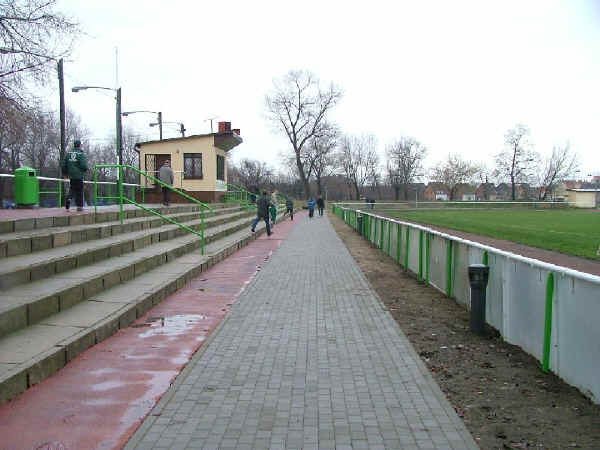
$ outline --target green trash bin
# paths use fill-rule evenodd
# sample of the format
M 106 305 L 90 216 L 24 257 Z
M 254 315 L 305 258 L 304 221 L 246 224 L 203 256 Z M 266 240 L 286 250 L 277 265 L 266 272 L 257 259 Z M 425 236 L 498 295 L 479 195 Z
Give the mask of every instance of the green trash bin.
M 25 166 L 15 169 L 14 186 L 15 205 L 32 206 L 39 203 L 39 179 L 38 181 L 36 170 L 30 167 Z

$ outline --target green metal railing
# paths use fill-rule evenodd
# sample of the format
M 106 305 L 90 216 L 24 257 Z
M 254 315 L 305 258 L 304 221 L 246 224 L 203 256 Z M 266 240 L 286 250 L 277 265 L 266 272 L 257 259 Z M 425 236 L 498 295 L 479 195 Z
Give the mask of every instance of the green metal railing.
M 224 197 L 224 202 L 233 202 L 238 203 L 245 206 L 249 209 L 255 208 L 256 206 L 254 202 L 252 202 L 252 196 L 256 199 L 258 195 L 251 192 L 240 186 L 231 183 L 227 183 L 227 192 Z
M 158 216 L 164 220 L 200 237 L 201 241 L 201 253 L 205 254 L 205 248 L 204 229 L 205 231 L 204 218 L 205 214 L 201 214 L 201 222 L 200 231 L 195 230 L 177 221 L 139 203 L 133 198 L 129 198 L 124 195 L 123 170 L 130 169 L 141 176 L 151 180 L 155 183 L 172 191 L 182 196 L 191 202 L 197 204 L 203 208 L 207 209 L 214 216 L 214 211 L 210 206 L 163 182 L 157 178 L 130 165 L 108 164 L 94 165 L 94 211 L 97 212 L 97 202 L 99 198 L 108 199 L 116 199 L 119 203 L 119 211 L 121 224 L 123 223 L 124 215 L 123 206 L 124 202 L 132 204 L 149 213 Z M 98 183 L 97 179 L 98 169 L 105 168 L 118 168 L 118 173 L 117 190 L 116 195 L 98 196 Z M 142 203 L 144 198 L 143 189 L 142 191 Z
M 38 177 L 38 180 L 47 181 L 55 181 L 57 184 L 56 190 L 41 190 L 39 191 L 39 195 L 45 194 L 43 195 L 53 194 L 57 195 L 57 206 L 60 208 L 62 205 L 62 184 L 64 180 L 52 178 L 42 177 Z

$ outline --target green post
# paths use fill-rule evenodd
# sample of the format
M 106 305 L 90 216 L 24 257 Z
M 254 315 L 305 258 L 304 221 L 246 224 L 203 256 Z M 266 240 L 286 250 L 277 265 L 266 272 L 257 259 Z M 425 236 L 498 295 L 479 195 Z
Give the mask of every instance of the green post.
M 486 266 L 490 265 L 488 263 L 488 252 L 486 251 L 483 252 L 482 264 L 486 265 Z
M 391 224 L 392 222 L 388 220 L 387 223 L 387 229 L 388 233 L 387 242 L 387 255 L 391 255 Z
M 383 250 L 384 238 L 383 239 L 384 231 L 384 223 L 383 219 L 379 219 L 380 221 L 380 228 L 379 239 L 380 243 L 379 248 Z
M 409 251 L 410 231 L 410 227 L 408 226 L 406 227 L 405 240 L 405 254 L 404 256 L 405 260 L 404 267 L 408 272 L 409 255 Z
M 426 258 L 425 262 L 426 266 L 426 273 L 425 280 L 427 284 L 429 284 L 430 276 L 430 261 L 431 259 L 430 255 L 431 239 L 432 235 L 430 233 L 426 233 Z
M 94 212 L 97 213 L 97 198 L 98 194 L 97 189 L 98 191 L 97 180 L 97 170 L 95 166 L 94 168 Z
M 453 264 L 453 241 L 448 239 L 447 244 L 446 267 L 446 295 L 451 298 L 453 288 L 452 284 Z
M 423 256 L 424 238 L 424 234 L 423 230 L 419 230 L 419 260 L 418 275 L 417 280 L 422 282 L 423 278 Z
M 58 200 L 58 207 L 61 208 L 62 206 L 62 192 L 63 182 L 62 180 L 58 182 L 58 188 L 57 192 Z
M 543 366 L 542 368 L 544 372 L 549 372 L 550 357 L 551 341 L 552 321 L 553 305 L 554 283 L 554 275 L 551 271 L 548 276 L 546 290 L 545 319 L 543 350 Z
M 396 251 L 397 255 L 396 260 L 400 265 L 401 250 L 401 246 L 402 240 L 401 241 L 402 233 L 402 226 L 398 222 L 397 227 L 397 247 Z
M 120 221 L 122 225 L 124 220 L 123 201 L 123 185 L 122 181 L 123 175 L 123 169 L 122 165 L 119 165 L 118 172 L 119 179 L 118 180 L 119 205 L 120 213 Z

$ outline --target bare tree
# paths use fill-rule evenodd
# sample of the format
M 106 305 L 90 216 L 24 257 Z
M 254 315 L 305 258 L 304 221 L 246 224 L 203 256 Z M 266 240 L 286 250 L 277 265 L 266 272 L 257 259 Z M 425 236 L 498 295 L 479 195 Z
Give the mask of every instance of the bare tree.
M 79 32 L 79 25 L 55 10 L 56 0 L 0 0 L 0 96 L 13 101 L 18 104 L 25 105 L 25 85 L 28 79 L 43 83 L 50 72 L 51 62 L 70 53 L 74 38 Z
M 438 163 L 432 170 L 431 176 L 433 181 L 442 183 L 446 185 L 450 191 L 450 200 L 454 200 L 456 193 L 456 189 L 459 184 L 465 183 L 471 181 L 478 170 L 477 166 L 469 162 L 462 159 L 460 155 L 454 154 L 455 155 L 449 154 L 447 160 Z
M 338 132 L 337 127 L 331 126 L 320 136 L 314 136 L 310 141 L 308 148 L 309 173 L 314 175 L 315 182 L 317 187 L 317 195 L 321 196 L 323 192 L 323 179 L 334 173 L 337 166 L 334 152 L 337 146 Z
M 291 144 L 299 176 L 303 184 L 306 197 L 310 196 L 309 178 L 307 174 L 307 159 L 305 153 L 305 146 L 311 138 L 322 135 L 328 127 L 327 114 L 340 100 L 342 96 L 341 90 L 332 84 L 326 89 L 321 89 L 318 79 L 310 71 L 292 70 L 280 80 L 275 80 L 272 92 L 266 96 L 265 100 L 268 120 L 272 123 L 276 130 L 285 134 Z
M 529 139 L 530 131 L 524 124 L 517 124 L 515 127 L 507 131 L 505 135 L 505 150 L 495 156 L 496 168 L 495 175 L 501 179 L 508 177 L 511 184 L 511 197 L 513 201 L 516 199 L 516 192 L 515 188 L 516 184 L 526 181 L 529 174 L 529 170 L 532 164 L 535 160 L 534 154 L 531 149 L 531 143 Z
M 578 168 L 578 155 L 571 151 L 570 145 L 567 141 L 567 144 L 554 146 L 551 155 L 544 160 L 540 161 L 540 166 L 537 172 L 538 174 L 537 181 L 540 188 L 538 195 L 539 200 L 546 200 L 547 196 L 552 193 L 557 183 L 574 174 Z
M 341 140 L 340 149 L 338 155 L 338 163 L 346 178 L 348 184 L 354 188 L 357 201 L 361 196 L 361 191 L 368 181 L 373 181 L 373 175 L 377 172 L 377 168 L 379 164 L 379 156 L 376 150 L 377 141 L 374 135 L 362 135 L 360 136 L 344 136 Z
M 20 162 L 21 149 L 23 144 L 27 119 L 25 112 L 19 108 L 12 102 L 6 98 L 0 97 L 0 170 L 3 172 L 8 172 L 12 173 L 18 166 Z
M 59 137 L 58 133 L 60 129 L 56 115 L 52 113 L 48 113 L 38 110 L 31 110 L 28 116 L 27 125 L 24 131 L 24 140 L 22 148 L 22 163 L 37 169 L 39 175 L 46 176 L 56 176 L 58 172 L 59 160 L 58 152 L 59 144 Z
M 254 191 L 259 191 L 259 190 L 272 182 L 273 171 L 268 167 L 267 163 L 262 161 L 244 158 L 237 164 L 232 164 L 232 169 L 235 173 L 235 178 L 238 183 L 247 189 Z
M 393 143 L 386 149 L 388 177 L 391 185 L 394 190 L 395 200 L 399 199 L 400 189 L 403 193 L 404 200 L 408 200 L 408 187 L 410 183 L 413 183 L 417 176 L 422 173 L 423 169 L 422 163 L 428 150 L 418 141 L 414 138 L 410 137 L 401 137 Z

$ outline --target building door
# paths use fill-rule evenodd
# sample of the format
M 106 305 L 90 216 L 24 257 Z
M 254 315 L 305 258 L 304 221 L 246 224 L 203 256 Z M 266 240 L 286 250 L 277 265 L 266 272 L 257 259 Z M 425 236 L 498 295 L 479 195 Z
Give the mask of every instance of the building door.
M 166 160 L 171 161 L 171 154 L 145 154 L 145 172 L 154 177 L 158 178 L 160 168 L 163 164 Z M 154 188 L 157 184 L 151 179 L 146 179 L 146 183 L 145 186 L 150 189 Z
M 158 155 L 152 154 L 145 154 L 145 164 L 144 171 L 148 174 L 152 176 L 157 176 L 156 167 L 156 156 Z M 155 187 L 155 182 L 151 179 L 144 177 L 142 177 L 146 179 L 142 184 L 147 188 L 151 189 Z

